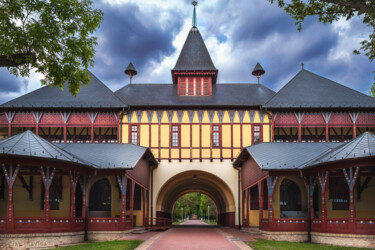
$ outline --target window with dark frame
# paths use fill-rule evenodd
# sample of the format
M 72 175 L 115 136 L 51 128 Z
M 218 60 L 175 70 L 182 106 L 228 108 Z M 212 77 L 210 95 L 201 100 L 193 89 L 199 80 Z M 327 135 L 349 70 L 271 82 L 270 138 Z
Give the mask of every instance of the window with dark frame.
M 332 210 L 349 210 L 349 188 L 346 179 L 343 177 L 330 177 L 329 180 L 329 197 L 332 201 Z
M 174 147 L 175 148 L 180 146 L 180 129 L 179 125 L 172 125 L 172 147 Z
M 257 143 L 261 142 L 261 126 L 259 125 L 253 125 L 253 144 L 257 144 Z
M 214 147 L 218 147 L 222 146 L 220 145 L 221 137 L 220 139 L 221 135 L 220 126 L 218 125 L 213 125 L 212 128 L 212 146 Z
M 301 193 L 300 189 L 297 184 L 293 181 L 286 178 L 282 181 L 282 182 L 280 186 L 280 210 L 281 212 L 286 211 L 301 211 L 302 208 Z
M 263 208 L 264 210 L 268 210 L 268 187 L 267 182 L 265 179 L 263 182 Z
M 139 129 L 138 125 L 131 125 L 131 144 L 138 145 L 139 143 L 138 144 L 139 133 Z
M 250 209 L 253 210 L 259 210 L 259 198 L 258 185 L 256 185 L 250 188 Z

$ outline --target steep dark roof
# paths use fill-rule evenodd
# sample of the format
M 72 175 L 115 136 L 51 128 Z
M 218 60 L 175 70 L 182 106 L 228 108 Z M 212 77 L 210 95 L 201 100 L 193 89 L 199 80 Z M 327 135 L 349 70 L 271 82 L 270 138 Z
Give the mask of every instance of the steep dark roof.
M 83 85 L 76 97 L 72 96 L 69 92 L 67 86 L 65 86 L 63 91 L 56 87 L 46 86 L 38 89 L 0 105 L 0 108 L 121 108 L 126 106 L 109 88 L 90 72 L 91 81 L 87 86 Z
M 171 84 L 129 84 L 114 93 L 123 100 L 123 102 L 131 106 L 194 106 L 260 106 L 269 100 L 275 93 L 273 91 L 262 85 L 254 84 L 212 84 L 212 96 L 178 96 L 177 85 Z
M 346 143 L 341 146 L 336 148 L 330 152 L 320 157 L 310 164 L 311 166 L 326 163 L 340 160 L 353 159 L 365 157 L 375 156 L 375 135 L 369 132 L 365 132 L 356 138 Z
M 53 160 L 59 160 L 63 161 L 76 163 L 89 166 L 93 166 L 94 164 L 89 163 L 74 155 L 61 149 L 55 145 L 51 143 L 36 135 L 30 131 L 25 131 L 25 132 L 0 140 L 0 156 L 19 156 L 30 157 L 43 158 Z
M 195 26 L 190 31 L 180 54 L 176 64 L 173 70 L 216 70 L 202 37 L 199 31 Z
M 57 144 L 55 145 L 66 151 L 76 155 L 82 159 L 91 163 L 96 167 L 102 169 L 131 169 L 135 167 L 138 162 L 142 159 L 143 155 L 148 151 L 156 165 L 156 161 L 151 152 L 148 148 L 130 144 Z
M 291 80 L 271 99 L 262 107 L 269 108 L 375 108 L 375 98 L 366 95 L 349 88 L 338 83 L 318 75 L 306 70 L 302 70 Z

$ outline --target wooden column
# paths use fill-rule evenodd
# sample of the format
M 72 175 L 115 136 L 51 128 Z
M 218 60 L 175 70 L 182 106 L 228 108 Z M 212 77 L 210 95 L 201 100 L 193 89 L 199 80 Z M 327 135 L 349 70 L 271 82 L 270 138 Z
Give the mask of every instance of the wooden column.
M 273 219 L 273 208 L 272 204 L 273 200 L 272 199 L 273 191 L 275 187 L 278 177 L 279 176 L 274 177 L 270 176 L 267 178 L 268 192 L 268 222 L 270 227 L 272 227 Z
M 80 178 L 80 183 L 82 191 L 83 196 L 82 201 L 82 218 L 84 218 L 88 217 L 87 210 L 86 212 L 87 197 L 88 181 L 86 176 L 82 176 L 84 177 Z
M 263 180 L 259 182 L 258 183 L 259 200 L 259 227 L 260 229 L 263 217 L 263 197 L 264 189 Z
M 78 182 L 79 176 L 76 172 L 72 173 L 70 170 L 69 175 L 70 179 L 71 195 L 71 202 L 70 215 L 73 220 L 76 216 L 76 199 L 75 201 L 76 187 Z
M 44 205 L 44 217 L 46 225 L 49 226 L 50 222 L 49 217 L 50 219 L 50 211 L 49 196 L 49 192 L 55 172 L 55 167 L 52 171 L 52 173 L 50 173 L 50 169 L 48 166 L 45 173 L 43 167 L 40 168 L 40 169 L 45 190 Z
M 146 204 L 145 206 L 146 198 L 146 189 L 144 188 L 142 188 L 142 205 L 143 203 L 142 209 L 143 225 L 144 226 L 146 226 L 146 217 L 145 219 L 146 215 Z
M 134 197 L 135 183 L 134 181 L 130 179 L 130 185 L 131 183 L 130 188 L 130 216 L 132 224 L 132 228 L 134 224 L 133 220 L 134 208 Z
M 326 197 L 326 188 L 328 177 L 329 175 L 327 170 L 326 172 L 320 173 L 318 173 L 318 177 L 321 188 L 322 202 L 322 213 L 321 217 L 324 224 L 325 223 L 327 218 L 327 214 Z
M 310 211 L 310 218 L 312 219 L 314 218 L 314 214 L 313 199 L 313 194 L 316 183 L 316 179 L 314 179 L 314 181 L 312 176 L 309 176 L 308 191 L 308 197 L 309 203 L 308 203 Z
M 250 189 L 249 187 L 246 191 L 246 212 L 247 224 L 246 224 L 249 228 L 250 226 L 250 217 L 249 213 L 250 207 Z
M 353 123 L 353 138 L 356 138 L 356 125 L 357 124 Z
M 147 216 L 146 226 L 147 226 L 151 223 L 153 222 L 149 222 L 149 217 L 152 217 L 150 214 L 149 208 L 150 210 L 149 197 L 149 190 L 147 190 L 146 193 L 147 209 L 147 214 L 146 218 Z
M 353 168 L 349 168 L 349 174 L 345 168 L 343 168 L 343 172 L 348 184 L 349 188 L 350 195 L 349 200 L 350 198 L 349 213 L 349 227 L 350 233 L 354 233 L 355 231 L 355 218 L 356 218 L 354 202 L 354 188 L 359 171 L 359 167 L 357 167 L 356 166 L 355 171 L 353 176 Z
M 326 123 L 325 128 L 325 141 L 328 142 L 329 142 L 329 128 L 328 123 Z
M 126 195 L 127 181 L 127 177 L 123 175 L 124 176 L 117 176 L 117 181 L 119 186 L 121 190 L 121 221 L 125 227 L 126 225 Z
M 14 229 L 14 213 L 13 194 L 13 186 L 19 171 L 20 166 L 18 164 L 14 172 L 13 171 L 13 165 L 11 164 L 8 169 L 6 168 L 4 164 L 3 163 L 2 167 L 4 175 L 8 185 L 8 195 L 7 214 L 7 223 L 6 221 L 7 229 L 11 233 Z
M 91 123 L 91 143 L 95 142 L 94 141 L 94 125 L 95 124 Z
M 298 142 L 302 142 L 302 135 L 301 130 L 302 130 L 300 122 L 298 125 Z

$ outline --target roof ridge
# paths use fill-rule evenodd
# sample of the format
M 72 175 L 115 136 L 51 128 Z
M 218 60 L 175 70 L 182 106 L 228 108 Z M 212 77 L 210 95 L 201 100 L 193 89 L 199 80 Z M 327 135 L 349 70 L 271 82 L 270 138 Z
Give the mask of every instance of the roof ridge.
M 95 75 L 90 71 L 88 70 L 90 74 L 92 74 L 99 82 L 105 86 L 105 88 L 107 88 L 119 101 L 126 105 L 129 105 L 125 103 L 124 102 L 121 98 L 116 95 L 114 91 L 113 91 L 103 82 Z
M 264 104 L 262 105 L 267 105 L 268 103 L 272 101 L 272 99 L 287 87 L 298 75 L 302 73 L 304 69 L 301 70 L 291 79 L 280 89 L 278 90 L 280 91 L 275 92 L 275 94 Z

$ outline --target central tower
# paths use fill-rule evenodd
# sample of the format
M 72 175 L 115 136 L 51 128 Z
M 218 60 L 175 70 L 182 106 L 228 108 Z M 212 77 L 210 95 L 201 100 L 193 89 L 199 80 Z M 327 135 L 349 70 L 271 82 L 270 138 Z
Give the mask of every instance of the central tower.
M 192 27 L 185 42 L 176 64 L 174 68 L 171 70 L 173 83 L 178 85 L 178 96 L 210 96 L 212 93 L 212 84 L 216 84 L 218 71 L 215 67 L 201 35 L 197 27 L 196 16 L 196 10 L 197 2 L 193 1 L 194 10 Z

